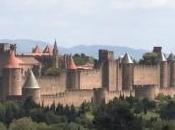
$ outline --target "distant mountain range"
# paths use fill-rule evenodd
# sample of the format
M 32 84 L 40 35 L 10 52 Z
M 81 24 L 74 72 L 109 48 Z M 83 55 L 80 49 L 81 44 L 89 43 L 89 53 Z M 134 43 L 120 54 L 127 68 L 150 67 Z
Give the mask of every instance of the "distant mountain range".
M 122 55 L 126 52 L 128 52 L 132 57 L 136 59 L 140 59 L 142 56 L 146 51 L 147 50 L 141 49 L 137 49 L 126 47 L 119 46 L 101 45 L 90 45 L 86 46 L 84 45 L 80 45 L 68 48 L 66 48 L 60 47 L 59 43 L 58 42 L 59 49 L 61 54 L 65 54 L 66 53 L 70 54 L 81 53 L 85 53 L 87 55 L 92 56 L 96 58 L 98 57 L 98 50 L 101 49 L 105 49 L 109 50 L 114 51 L 115 57 L 121 56 Z M 5 42 L 11 43 L 15 43 L 17 46 L 17 52 L 20 53 L 27 53 L 31 52 L 32 48 L 33 48 L 37 45 L 41 48 L 43 49 L 46 45 L 47 44 L 43 41 L 28 40 L 24 39 L 11 40 L 7 39 L 4 39 L 0 40 L 1 43 L 7 43 Z

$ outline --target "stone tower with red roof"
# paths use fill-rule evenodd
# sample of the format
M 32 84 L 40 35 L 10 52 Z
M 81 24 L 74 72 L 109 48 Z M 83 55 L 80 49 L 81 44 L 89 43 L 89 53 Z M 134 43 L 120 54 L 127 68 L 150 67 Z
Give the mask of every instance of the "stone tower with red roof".
M 20 96 L 22 95 L 21 78 L 22 78 L 21 73 L 21 66 L 19 65 L 20 61 L 21 60 L 17 59 L 13 50 L 12 49 L 9 53 L 9 55 L 6 63 L 4 67 L 3 68 L 3 82 L 2 93 L 3 91 L 2 99 L 6 99 L 11 96 Z
M 67 66 L 68 66 L 67 71 L 67 81 L 66 79 L 67 83 L 67 88 L 70 89 L 79 89 L 79 77 L 78 73 L 79 73 L 77 69 L 76 64 L 75 64 L 73 59 L 71 55 L 68 57 L 67 63 L 68 61 Z

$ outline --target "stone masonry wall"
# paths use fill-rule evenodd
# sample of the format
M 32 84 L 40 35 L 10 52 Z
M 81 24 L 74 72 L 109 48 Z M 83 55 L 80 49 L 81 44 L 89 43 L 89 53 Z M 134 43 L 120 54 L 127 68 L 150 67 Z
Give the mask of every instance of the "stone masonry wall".
M 71 106 L 69 105 L 79 106 L 84 102 L 91 102 L 93 99 L 94 95 L 93 90 L 76 90 L 74 91 L 67 91 L 64 93 L 62 93 L 55 95 L 50 96 L 46 95 L 41 96 L 41 104 L 42 102 L 45 106 L 49 106 L 54 103 L 57 104 L 67 105 Z
M 134 70 L 134 85 L 139 85 L 150 84 L 154 84 L 159 86 L 160 84 L 160 71 L 159 66 L 147 65 L 135 65 Z
M 91 90 L 95 88 L 100 88 L 101 86 L 101 73 L 100 69 L 96 70 L 98 69 L 94 70 L 84 70 L 80 71 L 79 75 L 80 74 L 79 78 L 80 76 L 80 89 L 91 89 Z
M 61 92 L 64 92 L 66 89 L 66 74 L 65 72 L 61 72 L 59 76 L 47 76 L 41 77 L 37 79 L 38 81 L 38 83 L 41 89 L 41 95 L 53 95 L 57 94 Z

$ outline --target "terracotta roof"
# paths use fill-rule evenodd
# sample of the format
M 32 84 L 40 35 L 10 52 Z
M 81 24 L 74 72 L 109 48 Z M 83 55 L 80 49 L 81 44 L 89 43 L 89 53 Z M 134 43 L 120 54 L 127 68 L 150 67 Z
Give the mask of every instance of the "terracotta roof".
M 68 65 L 68 69 L 73 70 L 77 69 L 77 68 L 76 64 L 75 64 L 73 59 L 71 55 L 69 56 Z
M 21 68 L 19 64 L 22 63 L 20 62 L 22 61 L 17 58 L 16 57 L 14 53 L 14 51 L 11 51 L 8 57 L 6 65 L 5 64 L 4 68 Z
M 28 74 L 25 82 L 23 86 L 23 88 L 32 89 L 36 89 L 40 88 L 36 79 L 32 71 L 32 70 L 29 69 L 28 72 Z
M 51 54 L 51 52 L 52 52 L 50 47 L 49 46 L 48 44 L 43 51 L 43 53 L 46 53 Z
M 122 60 L 122 63 L 127 64 L 132 64 L 133 62 L 129 54 L 127 53 L 126 52 Z
M 32 53 L 40 54 L 41 53 L 39 48 L 37 44 L 36 47 L 33 49 Z
M 36 57 L 30 56 L 17 56 L 20 61 L 23 61 L 19 64 L 24 65 L 38 65 L 41 63 L 36 59 L 34 58 Z

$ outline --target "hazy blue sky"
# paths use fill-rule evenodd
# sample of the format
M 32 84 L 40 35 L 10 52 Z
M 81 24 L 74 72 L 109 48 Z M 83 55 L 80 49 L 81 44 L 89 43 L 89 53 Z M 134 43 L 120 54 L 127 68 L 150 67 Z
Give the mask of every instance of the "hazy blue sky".
M 170 51 L 175 52 L 175 0 L 0 0 L 0 39 L 28 39 L 41 40 L 51 42 L 56 38 L 60 45 L 61 46 L 71 46 L 81 44 L 97 44 L 108 45 L 106 44 L 114 45 L 127 46 L 135 48 L 151 49 L 153 45 L 161 45 L 165 47 L 165 51 L 169 50 Z

